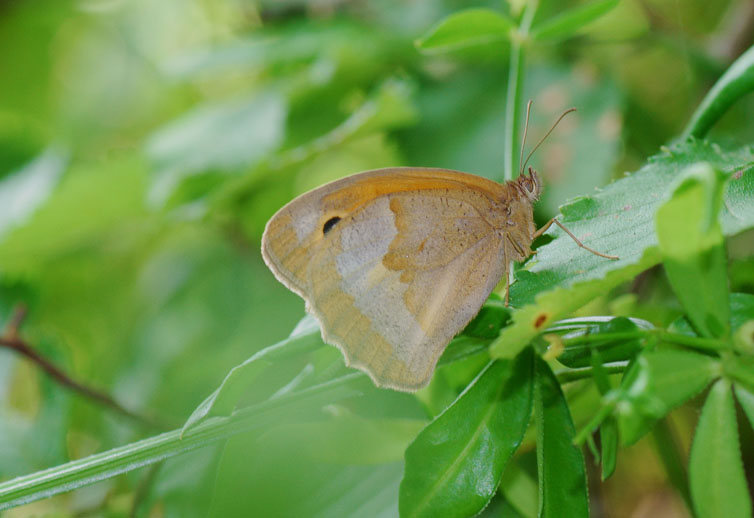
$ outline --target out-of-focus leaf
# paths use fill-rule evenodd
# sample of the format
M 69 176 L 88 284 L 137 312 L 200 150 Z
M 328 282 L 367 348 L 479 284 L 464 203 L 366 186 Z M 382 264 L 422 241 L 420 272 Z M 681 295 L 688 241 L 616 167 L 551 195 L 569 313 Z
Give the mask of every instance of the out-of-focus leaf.
M 482 8 L 460 11 L 452 14 L 441 21 L 416 42 L 417 47 L 426 52 L 446 52 L 456 49 L 505 41 L 510 38 L 510 33 L 515 27 L 514 22 L 500 12 Z
M 692 445 L 689 463 L 690 487 L 695 510 L 699 518 L 713 518 L 717 517 L 746 518 L 752 516 L 752 505 L 741 458 L 735 408 L 730 383 L 720 379 L 711 389 L 699 420 Z
M 684 137 L 692 137 L 701 138 L 705 136 L 708 131 L 731 106 L 744 95 L 754 89 L 754 47 L 751 47 L 738 58 L 715 84 L 694 113 L 684 132 Z
M 573 444 L 575 429 L 567 403 L 556 378 L 547 364 L 537 357 L 536 364 L 536 379 L 534 391 L 534 412 L 537 430 L 537 458 L 539 485 L 539 518 L 566 516 L 576 518 L 589 516 L 586 473 L 583 455 L 579 447 Z
M 184 178 L 207 171 L 234 172 L 254 166 L 265 159 L 281 145 L 284 137 L 287 107 L 285 99 L 279 92 L 266 91 L 248 98 L 243 98 L 207 106 L 202 106 L 161 128 L 150 137 L 145 150 L 154 163 L 155 171 L 150 198 L 157 203 L 164 202 Z
M 71 168 L 45 203 L 35 211 L 25 223 L 12 229 L 0 243 L 0 268 L 7 273 L 32 272 L 41 264 L 47 264 L 59 255 L 79 249 L 84 246 L 102 242 L 118 234 L 126 222 L 140 219 L 144 216 L 143 189 L 144 171 L 141 162 L 130 157 L 115 157 L 110 161 L 107 171 L 103 171 L 99 165 L 77 166 Z
M 534 518 L 537 516 L 538 504 L 538 486 L 536 480 L 513 462 L 507 465 L 502 478 L 500 486 L 500 490 L 505 497 L 506 501 L 522 516 L 526 518 Z
M 261 350 L 245 361 L 231 369 L 219 387 L 199 405 L 189 417 L 183 427 L 182 434 L 193 426 L 212 415 L 228 415 L 232 411 L 242 394 L 264 369 L 269 368 L 272 362 L 289 357 L 302 354 L 322 345 L 319 327 L 313 317 L 307 316 L 299 324 L 290 337 L 278 343 Z
M 327 463 L 346 464 L 377 464 L 399 462 L 403 459 L 404 452 L 420 431 L 427 424 L 426 420 L 411 418 L 398 418 L 379 416 L 375 419 L 360 416 L 343 408 L 330 405 L 327 410 L 329 414 L 333 414 L 329 419 L 300 423 L 288 424 L 275 432 L 283 443 L 294 444 L 301 444 L 309 458 Z
M 724 152 L 718 146 L 697 140 L 676 145 L 662 155 L 650 159 L 649 163 L 636 173 L 613 183 L 595 195 L 581 197 L 562 207 L 562 222 L 585 244 L 602 252 L 618 255 L 620 260 L 608 260 L 589 253 L 578 247 L 573 240 L 553 225 L 547 234 L 556 236 L 553 241 L 539 248 L 537 255 L 526 264 L 526 269 L 517 271 L 517 282 L 511 286 L 511 303 L 521 309 L 514 312 L 511 325 L 507 326 L 490 348 L 493 358 L 514 355 L 552 322 L 660 261 L 661 257 L 654 228 L 655 212 L 675 179 L 688 165 L 703 161 L 728 173 L 749 167 L 730 181 L 735 187 L 727 189 L 721 214 L 721 222 L 724 235 L 731 235 L 754 226 L 754 212 L 751 208 L 754 195 L 754 152 L 750 146 L 734 152 Z
M 306 516 L 319 518 L 354 517 L 397 518 L 397 495 L 402 469 L 402 463 L 371 465 L 345 465 L 319 462 L 309 457 L 304 443 L 286 443 L 272 434 L 250 434 L 239 436 L 227 442 L 217 471 L 216 486 L 210 517 L 219 518 L 249 516 L 282 517 Z
M 708 337 L 726 337 L 729 332 L 729 318 L 727 264 L 722 231 L 718 219 L 726 176 L 706 164 L 698 164 L 690 167 L 681 174 L 669 200 L 658 209 L 656 215 L 656 231 L 666 273 L 675 292 L 699 334 Z
M 574 35 L 581 29 L 588 24 L 596 20 L 614 8 L 619 2 L 619 0 L 600 0 L 572 8 L 561 14 L 534 27 L 532 37 L 537 40 L 557 40 L 566 38 Z
M 531 410 L 532 372 L 532 351 L 525 351 L 515 361 L 491 362 L 453 404 L 424 429 L 406 451 L 406 464 L 404 477 L 401 486 L 399 507 L 402 517 L 471 516 L 481 511 L 491 499 L 497 489 L 505 464 L 518 447 L 527 427 Z
M 287 149 L 276 155 L 272 163 L 264 163 L 245 174 L 228 179 L 213 197 L 210 210 L 224 215 L 233 222 L 240 218 L 239 212 L 246 211 L 245 217 L 255 222 L 260 236 L 265 220 L 294 196 L 321 184 L 311 185 L 311 171 L 305 167 L 309 163 L 359 139 L 411 124 L 418 115 L 412 102 L 413 86 L 411 82 L 395 79 L 388 79 L 383 82 L 341 123 L 325 134 L 291 149 Z M 284 196 L 276 202 L 274 198 L 270 201 L 270 191 L 261 189 L 270 177 L 274 177 L 274 182 Z M 330 177 L 318 179 L 328 181 L 355 171 L 343 170 L 328 170 Z M 303 175 L 299 182 L 280 183 L 286 179 L 291 180 L 298 172 Z
M 67 164 L 67 156 L 59 150 L 50 148 L 19 170 L 0 178 L 0 237 L 13 227 L 21 225 L 49 198 L 57 184 Z
M 617 418 L 621 437 L 621 442 L 625 445 L 634 443 L 650 429 L 654 422 L 690 398 L 702 391 L 721 371 L 720 363 L 716 358 L 689 351 L 662 348 L 655 351 L 647 351 L 639 356 L 631 371 L 625 376 L 623 385 L 620 389 Z

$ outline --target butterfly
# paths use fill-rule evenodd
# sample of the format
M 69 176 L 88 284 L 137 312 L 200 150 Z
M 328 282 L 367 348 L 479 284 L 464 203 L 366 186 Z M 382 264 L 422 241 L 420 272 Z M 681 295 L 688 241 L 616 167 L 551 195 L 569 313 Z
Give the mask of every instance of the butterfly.
M 400 167 L 362 172 L 327 184 L 301 195 L 280 209 L 267 223 L 262 240 L 262 257 L 277 279 L 306 301 L 306 309 L 320 321 L 323 340 L 340 348 L 347 364 L 367 372 L 377 386 L 412 392 L 426 386 L 445 347 L 477 313 L 501 279 L 506 279 L 506 305 L 508 301 L 508 269 L 511 261 L 523 261 L 532 254 L 531 243 L 555 222 L 582 247 L 602 257 L 615 258 L 588 248 L 554 218 L 537 231 L 533 216 L 533 204 L 541 194 L 541 179 L 532 168 L 514 180 L 501 184 L 483 177 L 448 169 Z

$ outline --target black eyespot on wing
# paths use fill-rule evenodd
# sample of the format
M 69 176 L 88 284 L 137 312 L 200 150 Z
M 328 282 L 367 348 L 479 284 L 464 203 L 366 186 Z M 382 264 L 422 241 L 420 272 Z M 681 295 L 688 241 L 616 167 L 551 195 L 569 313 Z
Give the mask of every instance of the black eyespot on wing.
M 334 216 L 325 222 L 323 226 L 323 234 L 327 234 L 341 219 L 340 217 L 336 216 Z

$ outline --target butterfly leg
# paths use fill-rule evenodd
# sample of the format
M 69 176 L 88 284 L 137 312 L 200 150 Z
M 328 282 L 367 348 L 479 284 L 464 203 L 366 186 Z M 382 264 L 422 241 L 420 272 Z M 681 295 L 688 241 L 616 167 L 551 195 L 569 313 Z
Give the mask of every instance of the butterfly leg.
M 617 256 L 605 254 L 597 251 L 585 245 L 556 218 L 552 218 L 541 228 L 534 233 L 533 238 L 535 239 L 540 236 L 554 223 L 558 225 L 562 229 L 575 241 L 578 246 L 596 255 L 609 259 L 616 260 L 620 258 Z

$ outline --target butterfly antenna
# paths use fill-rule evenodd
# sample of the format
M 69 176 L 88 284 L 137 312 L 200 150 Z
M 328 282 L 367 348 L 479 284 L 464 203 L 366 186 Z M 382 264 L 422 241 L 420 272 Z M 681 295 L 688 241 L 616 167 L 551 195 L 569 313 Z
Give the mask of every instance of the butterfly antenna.
M 552 132 L 564 117 L 568 114 L 577 110 L 572 107 L 562 113 L 559 117 L 547 132 L 534 147 L 528 155 L 521 169 L 522 172 L 526 165 L 533 154 Z
M 523 163 L 523 157 L 528 129 L 528 125 L 530 116 L 530 109 L 532 104 L 532 100 L 529 100 L 527 104 L 526 117 L 525 121 L 525 125 L 521 147 L 520 152 L 519 164 Z M 524 169 L 523 165 L 520 166 L 519 176 L 523 173 Z

